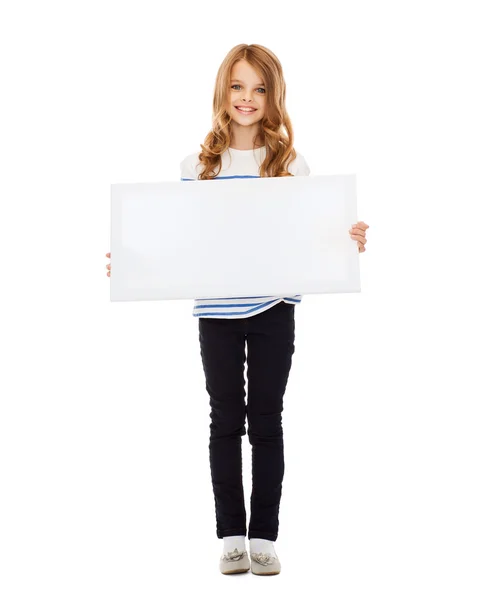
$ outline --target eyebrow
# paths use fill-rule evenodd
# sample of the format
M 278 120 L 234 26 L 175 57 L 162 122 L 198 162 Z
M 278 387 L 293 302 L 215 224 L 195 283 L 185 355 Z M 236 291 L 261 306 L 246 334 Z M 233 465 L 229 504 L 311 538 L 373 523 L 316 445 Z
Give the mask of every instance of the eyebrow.
M 242 83 L 244 83 L 244 82 L 238 79 L 233 79 L 232 78 L 231 83 L 235 81 Z M 257 85 L 262 86 L 266 84 L 263 83 L 256 83 L 258 84 L 254 84 Z

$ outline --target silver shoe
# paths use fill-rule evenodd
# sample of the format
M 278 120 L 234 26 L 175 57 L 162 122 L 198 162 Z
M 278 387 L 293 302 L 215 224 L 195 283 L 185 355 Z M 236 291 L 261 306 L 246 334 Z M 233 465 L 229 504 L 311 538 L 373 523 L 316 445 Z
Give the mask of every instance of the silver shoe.
M 251 553 L 251 557 L 252 561 L 251 566 L 252 573 L 258 575 L 274 575 L 279 574 L 281 569 L 281 565 L 279 560 L 276 556 L 269 553 Z
M 223 554 L 221 557 L 219 566 L 221 573 L 226 574 L 244 573 L 250 569 L 250 561 L 246 550 L 242 551 L 238 551 L 236 547 L 234 551 Z

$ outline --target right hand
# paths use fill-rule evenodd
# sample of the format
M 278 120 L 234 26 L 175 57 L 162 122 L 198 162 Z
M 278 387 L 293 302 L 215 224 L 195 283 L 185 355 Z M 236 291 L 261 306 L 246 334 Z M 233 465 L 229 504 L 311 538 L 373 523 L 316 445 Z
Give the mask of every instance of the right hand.
M 106 266 L 107 270 L 108 268 L 107 276 L 110 277 L 111 275 L 111 265 L 109 262 Z M 106 257 L 110 258 L 111 257 L 111 253 L 109 251 L 106 255 Z

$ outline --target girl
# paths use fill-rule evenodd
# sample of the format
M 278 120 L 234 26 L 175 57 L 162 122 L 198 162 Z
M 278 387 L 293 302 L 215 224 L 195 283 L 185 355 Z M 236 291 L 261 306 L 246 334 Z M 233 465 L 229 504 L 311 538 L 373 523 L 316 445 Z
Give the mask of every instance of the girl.
M 219 564 L 220 571 L 225 574 L 247 572 L 250 567 L 254 574 L 271 575 L 280 573 L 280 563 L 273 544 L 278 535 L 280 502 L 284 469 L 284 450 L 281 417 L 284 396 L 295 347 L 295 307 L 301 300 L 301 294 L 290 297 L 258 297 L 195 299 L 193 313 L 198 319 L 200 349 L 211 409 L 209 454 L 216 518 L 216 535 L 224 544 Z M 241 44 L 232 48 L 223 61 L 217 73 L 213 103 L 213 126 L 199 152 L 188 155 L 180 164 L 182 181 L 213 179 L 262 177 L 307 176 L 310 170 L 303 156 L 293 149 L 293 130 L 285 105 L 286 86 L 280 62 L 265 46 Z M 252 562 L 250 563 L 245 545 L 246 517 L 242 480 L 241 436 L 246 435 L 246 416 L 248 421 L 248 437 L 252 447 L 252 488 L 248 534 Z M 348 233 L 358 242 L 359 252 L 365 251 L 367 225 L 359 221 Z M 244 370 L 246 358 L 245 341 L 247 346 L 248 401 L 246 406 Z

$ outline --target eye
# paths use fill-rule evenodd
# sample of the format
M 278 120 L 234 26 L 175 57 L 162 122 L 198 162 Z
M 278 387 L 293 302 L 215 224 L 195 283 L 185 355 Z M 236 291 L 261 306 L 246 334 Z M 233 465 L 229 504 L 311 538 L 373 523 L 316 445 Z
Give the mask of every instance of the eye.
M 260 93 L 264 94 L 266 93 L 266 92 L 265 88 L 260 87 L 256 89 L 260 90 L 264 90 Z M 239 87 L 241 87 L 240 84 L 236 84 L 232 85 L 232 88 Z

